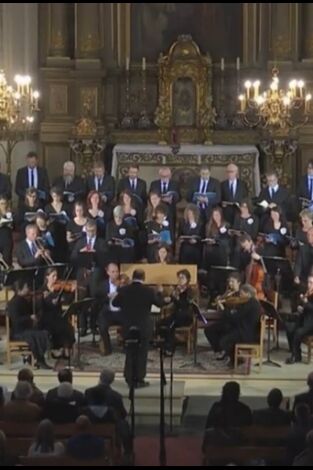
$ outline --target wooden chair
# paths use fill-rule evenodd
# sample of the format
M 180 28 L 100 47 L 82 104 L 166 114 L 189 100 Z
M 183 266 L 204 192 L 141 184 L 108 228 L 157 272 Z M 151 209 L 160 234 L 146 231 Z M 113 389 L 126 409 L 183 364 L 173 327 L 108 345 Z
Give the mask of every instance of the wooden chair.
M 307 364 L 310 364 L 311 362 L 312 357 L 313 339 L 313 335 L 310 335 L 305 337 L 302 342 L 307 346 Z
M 238 360 L 243 358 L 244 359 L 249 359 L 251 362 L 251 359 L 257 359 L 259 362 L 259 372 L 261 372 L 263 355 L 263 346 L 266 324 L 266 318 L 262 315 L 260 319 L 260 339 L 259 343 L 252 344 L 246 343 L 240 343 L 235 345 L 235 349 L 234 366 L 235 372 L 238 368 Z
M 195 347 L 194 341 L 195 335 L 195 330 L 197 327 L 197 321 L 195 317 L 193 317 L 193 320 L 191 325 L 187 326 L 179 327 L 175 329 L 175 333 L 177 340 L 187 344 L 186 345 L 187 349 L 187 354 L 191 354 L 193 352 L 193 348 Z
M 28 343 L 26 341 L 18 340 L 14 340 L 10 339 L 10 320 L 8 314 L 6 314 L 6 348 L 7 364 L 9 369 L 11 365 L 11 360 L 12 356 L 30 355 L 31 359 L 31 367 L 35 366 L 34 365 L 34 357 Z

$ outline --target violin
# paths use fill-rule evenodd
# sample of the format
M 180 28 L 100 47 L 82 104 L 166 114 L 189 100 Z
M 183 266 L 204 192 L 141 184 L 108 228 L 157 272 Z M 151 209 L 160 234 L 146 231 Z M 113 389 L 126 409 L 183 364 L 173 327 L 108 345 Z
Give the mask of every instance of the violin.
M 224 301 L 225 306 L 228 307 L 234 307 L 238 305 L 242 305 L 246 303 L 250 300 L 250 297 L 233 296 L 226 298 Z
M 65 281 L 59 280 L 53 285 L 53 292 L 59 292 L 61 291 L 69 293 L 75 292 L 75 291 L 77 287 L 77 281 L 75 280 L 69 280 Z

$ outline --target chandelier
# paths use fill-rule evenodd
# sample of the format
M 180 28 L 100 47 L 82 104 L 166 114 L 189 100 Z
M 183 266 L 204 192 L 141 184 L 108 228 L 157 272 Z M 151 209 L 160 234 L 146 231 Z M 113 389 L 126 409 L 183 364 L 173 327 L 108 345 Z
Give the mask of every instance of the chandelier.
M 268 90 L 260 93 L 260 80 L 253 81 L 247 80 L 244 85 L 245 87 L 245 93 L 238 96 L 240 103 L 240 109 L 239 114 L 242 116 L 244 124 L 250 127 L 259 127 L 269 130 L 285 130 L 302 126 L 307 122 L 310 112 L 312 95 L 305 92 L 305 84 L 303 80 L 295 80 L 290 81 L 288 89 L 284 90 L 280 88 L 279 79 L 279 71 L 276 67 L 272 69 L 272 81 Z

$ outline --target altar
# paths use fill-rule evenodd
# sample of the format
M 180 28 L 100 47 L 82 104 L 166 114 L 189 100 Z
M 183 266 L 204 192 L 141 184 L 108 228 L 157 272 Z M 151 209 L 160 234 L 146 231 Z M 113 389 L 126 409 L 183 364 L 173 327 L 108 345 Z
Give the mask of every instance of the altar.
M 238 166 L 239 170 L 240 178 L 247 183 L 249 190 L 250 196 L 254 196 L 258 194 L 260 190 L 259 152 L 257 147 L 249 145 L 211 145 L 183 144 L 174 148 L 166 145 L 136 144 L 117 144 L 113 150 L 112 175 L 118 180 L 126 174 L 130 163 L 137 163 L 140 167 L 140 177 L 144 179 L 149 187 L 151 181 L 158 178 L 158 171 L 161 166 L 169 166 L 172 170 L 173 178 L 179 182 L 183 197 L 187 180 L 199 175 L 199 169 L 202 164 L 206 164 L 210 166 L 212 176 L 221 181 L 225 179 L 225 168 L 228 163 L 233 162 Z

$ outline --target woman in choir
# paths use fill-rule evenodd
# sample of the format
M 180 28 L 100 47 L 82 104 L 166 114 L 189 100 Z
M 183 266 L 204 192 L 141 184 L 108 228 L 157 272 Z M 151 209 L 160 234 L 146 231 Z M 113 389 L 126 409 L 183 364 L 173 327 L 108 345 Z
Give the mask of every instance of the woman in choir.
M 230 238 L 228 232 L 229 227 L 224 218 L 222 209 L 218 207 L 213 208 L 211 216 L 205 227 L 205 242 L 203 256 L 203 268 L 208 271 L 211 265 L 226 266 L 229 260 L 231 248 L 230 247 Z
M 313 226 L 313 212 L 309 209 L 305 209 L 301 211 L 299 215 L 300 215 L 301 227 L 298 227 L 296 231 L 295 238 L 299 244 L 308 244 L 307 233 Z
M 234 220 L 233 229 L 242 232 L 249 234 L 251 238 L 255 241 L 259 230 L 259 222 L 257 217 L 253 213 L 252 206 L 250 200 L 244 199 L 240 204 L 240 213 L 237 213 Z
M 25 199 L 23 203 L 19 207 L 17 212 L 16 221 L 17 228 L 22 232 L 24 232 L 25 227 L 34 220 L 35 216 L 31 219 L 26 214 L 36 213 L 40 207 L 39 199 L 38 198 L 36 188 L 29 187 L 31 188 L 27 188 L 25 195 Z
M 264 233 L 266 234 L 264 242 L 264 247 L 263 256 L 280 257 L 286 257 L 286 246 L 288 243 L 286 236 L 288 236 L 288 230 L 285 218 L 280 208 L 277 206 L 270 209 L 270 217 L 264 225 Z
M 3 196 L 0 196 L 0 254 L 4 261 L 3 264 L 7 264 L 10 268 L 12 264 L 13 238 L 13 216 L 9 205 L 9 201 Z
M 108 205 L 103 204 L 100 193 L 94 190 L 90 191 L 87 197 L 87 206 L 88 218 L 95 220 L 97 224 L 97 233 L 99 237 L 104 238 L 105 236 L 105 228 L 107 223 L 111 217 L 111 210 Z
M 52 348 L 55 352 L 51 354 L 53 358 L 69 358 L 70 351 L 75 341 L 74 330 L 67 315 L 64 315 L 62 309 L 62 302 L 63 298 L 62 293 L 62 284 L 58 285 L 58 274 L 56 268 L 48 268 L 45 274 L 42 305 L 40 323 L 41 328 L 47 330 L 51 336 Z
M 82 235 L 84 231 L 85 226 L 87 222 L 86 209 L 84 204 L 80 202 L 76 202 L 74 205 L 74 215 L 73 219 L 69 221 L 66 227 L 66 237 L 69 247 L 69 251 L 71 252 L 76 242 Z
M 146 229 L 147 251 L 147 258 L 149 263 L 153 263 L 155 259 L 157 247 L 158 247 L 159 243 L 164 243 L 171 247 L 173 240 L 173 230 L 167 218 L 167 208 L 164 204 L 160 204 L 155 211 L 155 215 L 154 219 L 146 223 Z
M 185 209 L 183 218 L 179 227 L 178 238 L 180 243 L 179 256 L 179 264 L 196 264 L 199 268 L 201 261 L 201 241 L 203 233 L 203 226 L 200 217 L 199 208 L 194 204 L 188 204 Z
M 124 212 L 122 206 L 116 206 L 113 211 L 113 220 L 108 223 L 106 229 L 106 241 L 109 247 L 109 253 L 110 261 L 118 264 L 123 263 L 131 263 L 135 261 L 135 242 L 133 236 L 133 232 L 129 224 L 126 223 L 124 219 Z
M 69 221 L 68 211 L 69 207 L 63 200 L 63 193 L 61 189 L 57 187 L 52 187 L 50 191 L 50 195 L 52 200 L 45 208 L 45 213 L 49 216 L 51 220 L 49 228 L 54 239 L 56 248 L 54 255 L 54 260 L 57 262 L 63 262 L 68 259 L 68 246 L 66 238 L 66 226 Z
M 172 256 L 170 247 L 166 244 L 162 243 L 158 245 L 155 255 L 155 258 L 154 262 L 157 263 L 166 265 L 167 264 L 171 264 L 172 262 Z

